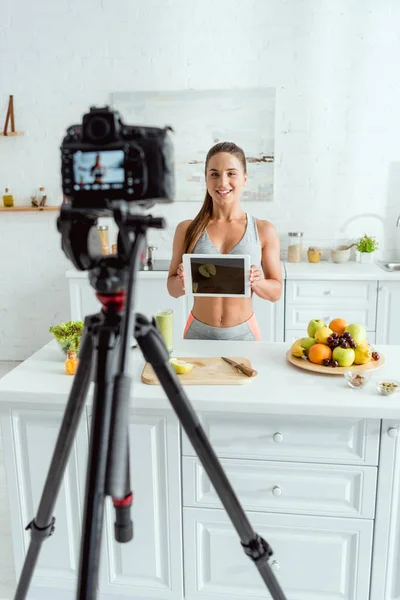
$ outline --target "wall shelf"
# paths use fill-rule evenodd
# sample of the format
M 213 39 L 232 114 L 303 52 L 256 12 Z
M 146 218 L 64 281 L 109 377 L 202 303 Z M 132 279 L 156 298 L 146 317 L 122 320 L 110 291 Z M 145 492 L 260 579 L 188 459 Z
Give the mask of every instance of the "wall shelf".
M 0 212 L 30 212 L 53 211 L 60 211 L 61 206 L 49 206 L 39 207 L 23 206 L 19 206 L 7 207 L 1 206 L 0 208 Z

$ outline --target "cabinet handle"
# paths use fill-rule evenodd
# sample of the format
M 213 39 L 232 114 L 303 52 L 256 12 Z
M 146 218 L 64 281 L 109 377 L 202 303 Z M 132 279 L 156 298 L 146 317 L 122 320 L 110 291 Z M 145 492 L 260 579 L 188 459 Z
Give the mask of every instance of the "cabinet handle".
M 271 563 L 271 569 L 275 571 L 279 571 L 280 567 L 280 565 L 278 561 L 274 560 Z
M 274 434 L 273 437 L 274 442 L 279 443 L 281 443 L 283 440 L 283 435 L 280 433 L 278 432 Z
M 381 285 L 380 287 L 379 285 L 379 291 L 381 291 L 381 292 L 385 290 L 386 289 L 385 286 Z
M 326 295 L 331 295 L 333 294 L 333 290 L 325 290 L 324 293 Z
M 387 431 L 387 435 L 392 438 L 396 438 L 397 437 L 399 432 L 398 433 L 398 428 L 394 427 L 389 427 Z
M 272 492 L 274 496 L 280 496 L 282 493 L 282 488 L 281 490 L 280 486 L 277 485 L 273 487 Z

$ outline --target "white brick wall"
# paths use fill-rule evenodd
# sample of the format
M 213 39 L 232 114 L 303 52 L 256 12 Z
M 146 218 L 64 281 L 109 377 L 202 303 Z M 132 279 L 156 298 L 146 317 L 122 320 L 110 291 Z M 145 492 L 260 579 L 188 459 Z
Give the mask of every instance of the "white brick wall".
M 365 230 L 378 236 L 387 251 L 400 249 L 400 241 L 394 226 L 400 207 L 399 197 L 400 169 L 399 118 L 400 84 L 397 74 L 400 48 L 400 5 L 398 0 L 151 0 L 56 0 L 15 0 L 0 7 L 0 124 L 6 111 L 8 94 L 14 93 L 17 127 L 26 133 L 22 138 L 0 139 L 0 187 L 10 186 L 18 203 L 25 203 L 36 186 L 45 185 L 52 201 L 60 201 L 59 146 L 66 126 L 78 121 L 90 105 L 107 103 L 110 91 L 165 89 L 275 86 L 277 90 L 275 203 L 267 205 L 251 205 L 246 208 L 257 216 L 271 219 L 283 235 L 289 230 L 304 230 L 306 244 L 361 235 Z M 64 271 L 69 266 L 60 249 L 54 214 L 4 214 L 0 214 L 1 263 L 0 274 L 0 359 L 23 359 L 49 339 L 48 324 L 68 318 L 68 299 Z M 179 220 L 193 215 L 194 204 L 177 203 L 166 208 L 157 207 L 152 213 L 167 215 L 169 230 L 161 235 L 152 233 L 152 241 L 168 252 L 174 227 Z

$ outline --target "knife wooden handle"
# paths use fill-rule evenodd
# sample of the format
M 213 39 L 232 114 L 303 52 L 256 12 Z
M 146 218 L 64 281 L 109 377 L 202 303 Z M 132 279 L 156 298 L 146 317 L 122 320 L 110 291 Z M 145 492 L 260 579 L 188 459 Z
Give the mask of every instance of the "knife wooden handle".
M 236 368 L 244 374 L 249 377 L 253 377 L 257 375 L 258 374 L 257 371 L 250 367 L 248 367 L 245 365 L 241 363 L 238 363 L 236 367 Z

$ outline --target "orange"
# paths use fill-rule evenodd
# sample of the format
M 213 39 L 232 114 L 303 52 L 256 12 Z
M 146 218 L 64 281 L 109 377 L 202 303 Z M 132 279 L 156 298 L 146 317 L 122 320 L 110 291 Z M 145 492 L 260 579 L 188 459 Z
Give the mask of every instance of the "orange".
M 332 351 L 327 345 L 323 344 L 314 344 L 309 350 L 308 355 L 308 359 L 313 363 L 322 365 L 324 359 L 331 359 L 332 355 Z
M 348 324 L 344 319 L 338 318 L 334 318 L 329 324 L 329 328 L 334 332 L 340 335 L 344 333 L 346 328 Z

